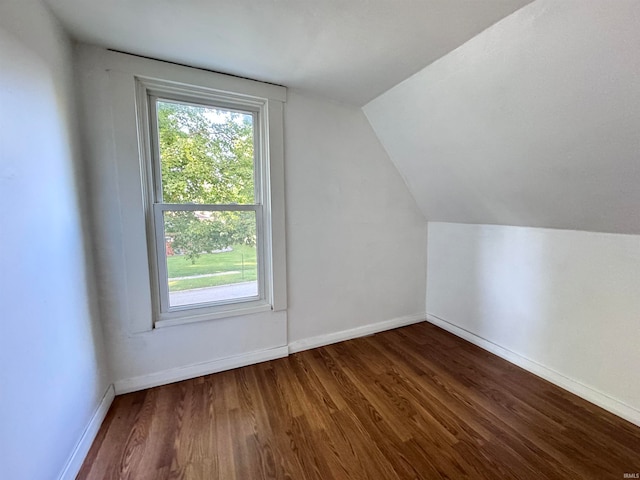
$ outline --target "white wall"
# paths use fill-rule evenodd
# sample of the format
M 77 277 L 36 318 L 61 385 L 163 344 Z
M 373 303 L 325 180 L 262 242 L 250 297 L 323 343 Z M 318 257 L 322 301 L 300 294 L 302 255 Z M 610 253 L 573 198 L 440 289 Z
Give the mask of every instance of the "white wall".
M 426 218 L 432 221 L 548 227 L 616 233 L 640 233 L 640 134 L 640 54 L 640 2 L 633 0 L 602 1 L 598 0 L 564 1 L 537 0 L 506 18 L 363 107 L 396 167 L 401 171 Z
M 80 48 L 80 68 L 82 72 L 87 142 L 95 206 L 98 272 L 110 365 L 118 391 L 127 391 L 284 354 L 290 342 L 338 332 L 400 317 L 424 318 L 424 296 L 426 268 L 426 224 L 404 183 L 383 151 L 361 110 L 293 92 L 285 105 L 284 150 L 285 163 L 287 295 L 289 308 L 285 311 L 241 316 L 144 331 L 131 328 L 140 316 L 150 317 L 147 256 L 140 186 L 139 160 L 136 153 L 135 124 L 133 113 L 133 76 L 119 71 L 106 74 L 102 48 Z M 121 131 L 129 125 L 130 137 L 123 143 L 121 134 L 113 137 L 114 125 Z M 154 76 L 162 77 L 164 68 L 178 69 L 153 62 Z M 135 57 L 128 57 L 127 65 L 139 65 Z
M 611 402 L 602 396 L 578 388 L 578 393 L 636 422 L 640 422 L 640 349 L 638 345 L 640 334 L 640 236 L 532 228 L 430 223 L 428 229 L 428 270 L 427 309 L 428 313 L 615 400 Z M 552 375 L 553 381 L 563 378 Z
M 69 42 L 51 16 L 38 2 L 10 0 L 0 3 L 0 203 L 0 303 L 2 307 L 0 322 L 0 452 L 2 477 L 13 480 L 50 479 L 60 475 L 107 389 L 108 379 L 102 347 L 102 336 L 92 295 L 90 260 L 83 234 L 82 204 L 87 200 L 81 185 L 73 100 L 72 66 Z
M 223 88 L 229 88 L 229 82 L 243 84 L 252 93 L 255 83 L 131 56 L 109 52 L 100 48 L 79 46 L 77 53 L 79 75 L 82 87 L 84 132 L 91 184 L 95 223 L 94 233 L 98 280 L 108 356 L 117 394 L 179 380 L 246 363 L 245 357 L 254 361 L 275 358 L 287 353 L 287 311 L 262 311 L 258 313 L 153 329 L 153 315 L 140 164 L 135 97 L 135 77 L 156 78 L 205 86 L 210 78 L 221 80 Z M 270 137 L 271 147 L 277 139 Z
M 289 296 L 289 341 L 293 342 L 396 318 L 424 313 L 426 223 L 402 179 L 377 140 L 361 109 L 291 92 L 285 110 L 285 159 L 287 218 L 287 253 Z

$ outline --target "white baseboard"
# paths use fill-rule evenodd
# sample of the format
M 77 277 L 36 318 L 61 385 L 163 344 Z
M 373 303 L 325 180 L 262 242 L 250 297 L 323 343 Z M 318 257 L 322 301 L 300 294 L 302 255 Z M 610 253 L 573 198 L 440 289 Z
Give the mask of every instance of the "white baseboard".
M 101 401 L 84 431 L 79 441 L 75 447 L 62 472 L 59 478 L 61 480 L 71 480 L 75 479 L 93 443 L 111 405 L 115 397 L 115 393 L 113 385 L 109 385 Z
M 289 353 L 294 353 L 360 337 L 424 321 L 426 317 L 425 312 L 397 318 L 341 331 L 308 338 L 289 343 Z
M 119 380 L 114 383 L 116 394 L 122 394 L 172 383 L 188 379 L 258 363 L 284 357 L 288 355 L 288 350 L 287 346 L 283 346 L 270 349 L 262 350 L 240 355 L 228 357 L 207 362 L 180 367 L 122 380 Z
M 640 411 L 603 393 L 559 373 L 551 369 L 492 342 L 434 315 L 426 314 L 427 321 L 492 353 L 542 378 L 592 403 L 640 427 Z
M 383 331 L 420 322 L 425 320 L 425 313 L 421 313 L 341 331 L 292 342 L 289 345 L 215 360 L 208 362 L 185 366 L 127 379 L 119 380 L 114 383 L 115 391 L 118 395 L 171 383 L 218 372 L 284 357 L 289 354 Z

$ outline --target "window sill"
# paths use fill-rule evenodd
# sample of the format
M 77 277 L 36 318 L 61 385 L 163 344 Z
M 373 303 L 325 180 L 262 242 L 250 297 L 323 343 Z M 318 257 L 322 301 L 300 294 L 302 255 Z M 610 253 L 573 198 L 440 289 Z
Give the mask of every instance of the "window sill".
M 262 302 L 256 302 L 249 305 L 238 306 L 234 308 L 227 309 L 215 312 L 211 312 L 193 315 L 187 315 L 174 318 L 161 319 L 155 322 L 154 328 L 162 328 L 213 320 L 238 316 L 241 316 L 264 312 L 271 311 L 272 307 L 270 304 Z

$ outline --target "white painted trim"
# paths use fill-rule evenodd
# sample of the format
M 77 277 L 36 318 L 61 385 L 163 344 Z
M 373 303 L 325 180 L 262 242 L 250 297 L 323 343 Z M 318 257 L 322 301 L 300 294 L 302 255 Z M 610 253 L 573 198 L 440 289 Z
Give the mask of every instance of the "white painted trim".
M 273 215 L 271 211 L 270 166 L 271 160 L 278 162 L 279 150 L 272 153 L 270 146 L 270 104 L 278 101 L 244 94 L 223 93 L 205 86 L 146 78 L 135 76 L 136 94 L 136 109 L 141 177 L 146 183 L 142 185 L 146 222 L 150 288 L 152 293 L 154 324 L 177 325 L 243 314 L 245 309 L 268 302 L 270 310 L 274 303 L 272 295 L 273 265 L 271 245 L 275 242 L 272 234 L 277 233 L 284 239 L 285 229 L 275 232 L 269 223 Z M 228 204 L 186 204 L 166 203 L 162 196 L 161 165 L 159 146 L 157 104 L 164 100 L 186 105 L 195 105 L 252 114 L 253 122 L 254 162 L 254 203 L 242 205 Z M 168 283 L 168 269 L 165 251 L 165 229 L 164 212 L 171 211 L 239 211 L 254 212 L 256 229 L 257 269 L 257 295 L 252 297 L 177 306 L 171 307 Z M 282 129 L 282 117 L 279 123 L 274 121 L 274 127 Z M 188 72 L 186 68 L 183 74 L 187 78 Z M 281 115 L 283 110 L 276 110 Z M 277 282 L 285 277 L 278 277 Z
M 156 321 L 154 325 L 157 328 L 173 327 L 186 324 L 232 317 L 250 315 L 263 312 L 267 312 L 272 310 L 272 306 L 263 300 L 238 302 L 217 306 L 222 308 L 217 311 L 213 308 L 203 309 L 206 313 L 165 319 Z M 197 309 L 193 308 L 191 310 L 187 309 L 182 311 L 194 311 Z M 230 305 L 236 307 L 234 308 L 229 308 Z
M 141 376 L 116 381 L 114 384 L 115 390 L 118 395 L 172 383 L 197 377 L 271 360 L 288 356 L 288 350 L 287 346 L 282 346 L 274 348 L 252 352 L 245 354 L 222 358 L 207 362 L 170 369 Z
M 419 313 L 411 315 L 400 317 L 389 320 L 341 331 L 308 338 L 289 343 L 289 353 L 294 353 L 323 346 L 364 336 L 420 322 L 425 321 L 425 313 Z
M 85 459 L 94 441 L 112 403 L 115 396 L 114 385 L 109 385 L 104 395 L 97 408 L 70 456 L 59 478 L 61 480 L 71 480 L 75 479 L 80 470 Z
M 118 395 L 210 374 L 284 357 L 289 354 L 371 334 L 420 322 L 425 320 L 425 312 L 406 316 L 342 331 L 318 336 L 293 342 L 287 346 L 283 346 L 215 360 L 207 362 L 180 367 L 122 380 L 114 382 L 115 390 Z
M 602 408 L 640 427 L 640 411 L 622 402 L 551 369 L 492 342 L 436 316 L 428 313 L 426 317 L 428 322 L 433 324 L 518 366 Z

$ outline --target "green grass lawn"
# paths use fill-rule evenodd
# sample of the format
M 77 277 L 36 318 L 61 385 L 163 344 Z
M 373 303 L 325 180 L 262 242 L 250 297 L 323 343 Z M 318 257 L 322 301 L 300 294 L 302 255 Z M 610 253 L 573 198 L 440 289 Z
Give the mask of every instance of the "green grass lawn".
M 176 255 L 167 257 L 168 278 L 215 274 L 216 276 L 193 278 L 169 281 L 169 291 L 175 291 L 221 285 L 225 285 L 247 281 L 256 281 L 257 275 L 256 248 L 244 245 L 234 245 L 232 251 L 212 254 L 202 254 L 193 263 L 186 256 Z

